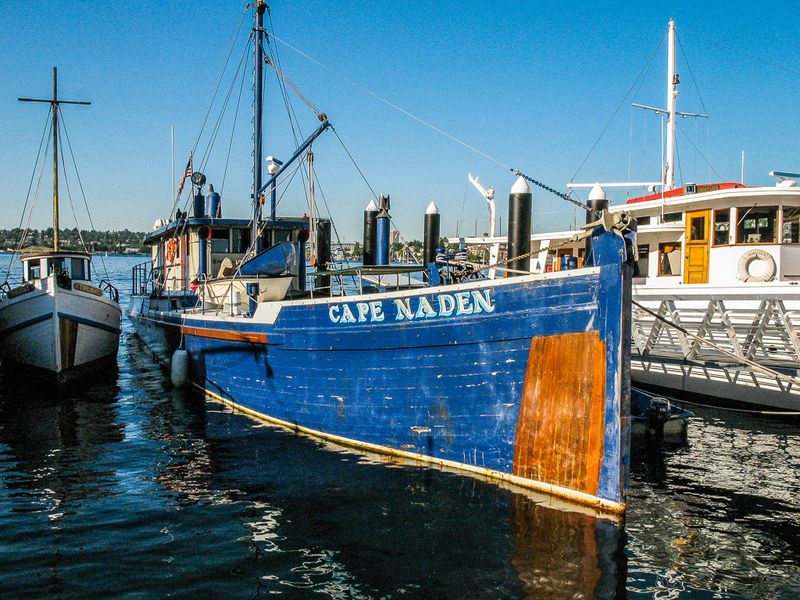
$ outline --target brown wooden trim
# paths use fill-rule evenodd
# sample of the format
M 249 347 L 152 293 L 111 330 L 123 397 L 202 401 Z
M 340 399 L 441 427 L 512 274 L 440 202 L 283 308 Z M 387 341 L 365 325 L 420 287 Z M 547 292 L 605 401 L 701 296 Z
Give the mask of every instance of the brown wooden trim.
M 210 329 L 181 326 L 181 333 L 198 337 L 217 339 L 242 342 L 267 344 L 267 334 L 259 333 L 242 332 L 229 330 Z

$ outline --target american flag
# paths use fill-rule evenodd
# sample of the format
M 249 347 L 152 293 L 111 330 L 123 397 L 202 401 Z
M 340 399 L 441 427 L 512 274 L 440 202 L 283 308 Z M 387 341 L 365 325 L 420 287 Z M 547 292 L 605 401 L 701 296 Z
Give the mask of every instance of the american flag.
M 191 154 L 181 180 L 177 192 L 179 196 L 182 192 L 186 179 L 191 177 L 193 175 L 192 160 Z

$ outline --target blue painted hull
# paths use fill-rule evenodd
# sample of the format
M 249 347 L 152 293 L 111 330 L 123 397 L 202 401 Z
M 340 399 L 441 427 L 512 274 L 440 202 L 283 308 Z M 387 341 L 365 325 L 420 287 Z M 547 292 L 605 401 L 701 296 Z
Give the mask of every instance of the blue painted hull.
M 133 298 L 130 315 L 138 332 L 165 360 L 183 338 L 190 356 L 191 380 L 213 396 L 268 420 L 353 446 L 459 468 L 502 479 L 614 511 L 624 509 L 629 447 L 629 369 L 625 329 L 628 318 L 629 275 L 623 262 L 613 260 L 599 268 L 386 294 L 277 303 L 251 318 L 152 311 L 146 298 Z M 571 410 L 569 390 L 558 390 L 559 399 L 546 398 L 551 371 L 554 377 L 576 377 L 576 388 L 595 382 L 594 392 L 587 394 L 585 418 Z M 559 376 L 560 361 L 589 343 L 603 350 L 588 364 L 572 367 Z M 583 431 L 593 417 L 600 440 L 584 439 Z M 576 476 L 562 476 L 561 460 L 565 458 Z M 609 235 L 617 252 L 623 239 Z M 544 427 L 562 422 L 561 430 Z M 582 369 L 590 374 L 585 385 Z

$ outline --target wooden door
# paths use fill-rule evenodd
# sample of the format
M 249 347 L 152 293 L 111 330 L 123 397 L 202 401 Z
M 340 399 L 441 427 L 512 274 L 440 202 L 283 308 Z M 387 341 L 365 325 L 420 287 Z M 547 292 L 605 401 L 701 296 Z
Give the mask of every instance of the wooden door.
M 686 212 L 684 282 L 688 284 L 708 282 L 709 253 L 710 245 L 710 226 L 711 210 Z

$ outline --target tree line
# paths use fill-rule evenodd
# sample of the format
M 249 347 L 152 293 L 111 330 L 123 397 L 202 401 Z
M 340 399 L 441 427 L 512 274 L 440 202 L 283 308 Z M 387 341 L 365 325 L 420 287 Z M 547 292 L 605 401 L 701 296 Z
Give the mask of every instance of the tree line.
M 90 252 L 140 253 L 145 252 L 146 248 L 142 243 L 145 232 L 133 232 L 127 229 L 119 231 L 106 231 L 80 230 L 80 235 L 77 228 L 59 229 L 59 244 L 61 250 L 84 250 L 84 243 Z M 14 251 L 23 237 L 21 249 L 32 248 L 46 248 L 53 246 L 53 227 L 51 227 L 46 229 L 31 229 L 26 231 L 20 228 L 8 229 L 0 229 L 0 249 Z

